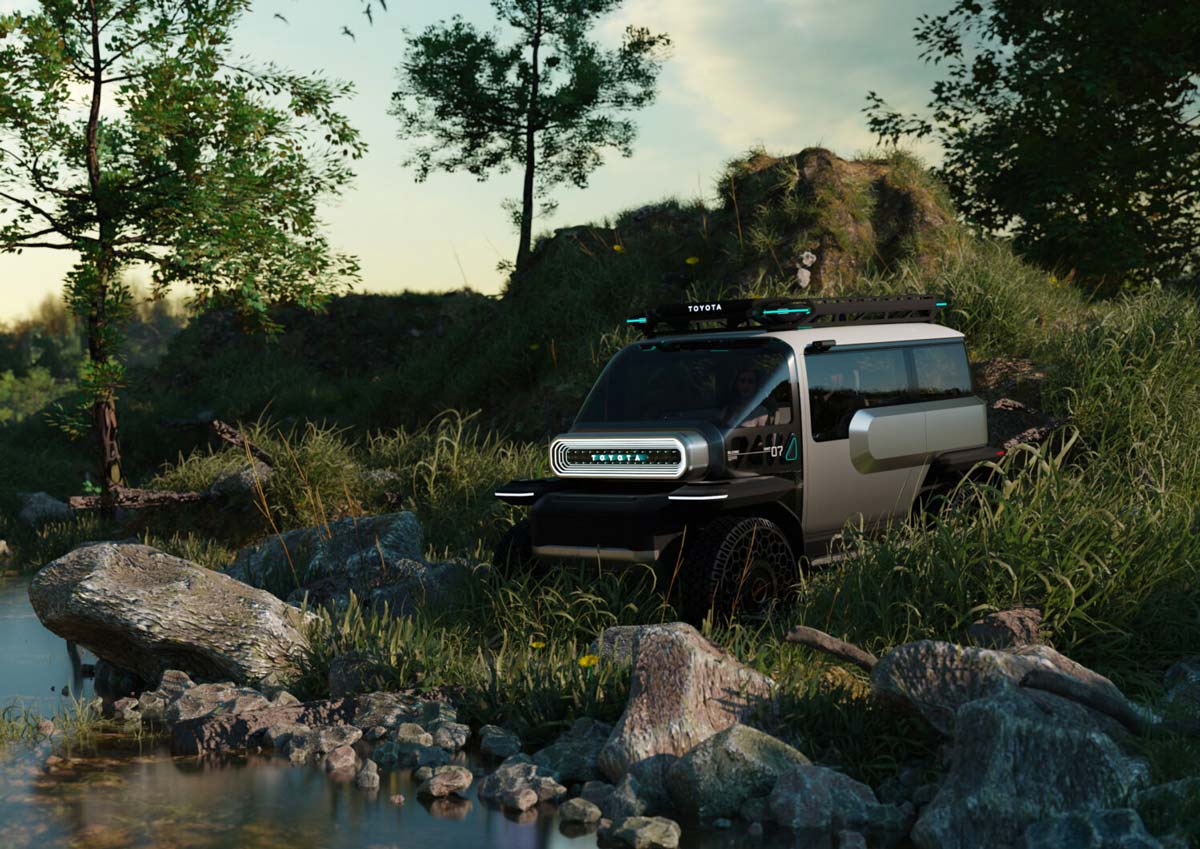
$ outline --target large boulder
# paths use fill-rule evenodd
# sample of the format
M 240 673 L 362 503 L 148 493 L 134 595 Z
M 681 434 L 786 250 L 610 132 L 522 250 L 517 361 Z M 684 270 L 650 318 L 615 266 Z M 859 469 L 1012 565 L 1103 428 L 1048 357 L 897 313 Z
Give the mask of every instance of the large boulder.
M 423 542 L 420 524 L 413 513 L 405 511 L 368 517 L 352 517 L 315 527 L 292 530 L 240 551 L 227 573 L 238 580 L 285 598 L 295 590 L 328 579 L 341 580 L 357 591 L 389 583 L 388 573 L 402 567 L 405 561 L 423 562 Z
M 918 849 L 967 849 L 983 845 L 1000 849 L 1014 846 L 1028 827 L 1034 823 L 1079 810 L 1125 807 L 1134 792 L 1146 784 L 1148 773 L 1146 763 L 1124 755 L 1110 737 L 1100 732 L 1060 721 L 1018 689 L 1008 689 L 961 706 L 955 716 L 950 772 L 934 799 L 924 808 L 911 834 Z
M 693 627 L 682 623 L 648 626 L 638 634 L 635 645 L 630 696 L 624 712 L 598 758 L 599 770 L 614 783 L 632 770 L 651 805 L 668 803 L 664 784 L 667 773 L 676 760 L 719 731 L 752 718 L 775 688 L 771 679 L 747 667 L 702 637 Z
M 1049 670 L 1064 674 L 1122 701 L 1124 697 L 1111 681 L 1062 655 L 1046 645 L 1026 645 L 1003 651 L 930 640 L 920 640 L 899 646 L 881 657 L 870 674 L 871 691 L 884 699 L 916 710 L 938 731 L 948 735 L 953 728 L 955 713 L 963 705 L 1019 684 L 1026 674 L 1035 669 Z
M 782 773 L 771 790 L 769 800 L 771 815 L 779 825 L 793 831 L 797 844 L 814 849 L 832 849 L 837 834 L 846 831 L 865 835 L 872 846 L 891 847 L 904 837 L 912 820 L 913 808 L 907 803 L 898 806 L 880 803 L 871 788 L 832 769 L 814 765 L 798 765 Z
M 965 632 L 966 642 L 985 648 L 998 649 L 1006 649 L 1029 645 L 1036 645 L 1042 642 L 1040 634 L 1042 614 L 1039 609 L 1027 607 L 1021 607 L 990 613 L 966 628 Z
M 296 662 L 306 646 L 305 628 L 313 619 L 266 592 L 250 587 L 224 575 L 141 544 L 97 543 L 82 546 L 44 567 L 29 584 L 29 599 L 43 626 L 148 681 L 157 681 L 167 669 L 181 670 L 198 680 L 227 680 L 272 691 L 286 684 L 297 673 Z
M 794 766 L 810 763 L 801 752 L 769 735 L 748 726 L 737 724 L 718 733 L 697 745 L 672 766 L 668 772 L 667 789 L 678 810 L 692 818 L 733 817 L 739 815 L 747 799 L 766 796 L 771 790 L 780 774 Z

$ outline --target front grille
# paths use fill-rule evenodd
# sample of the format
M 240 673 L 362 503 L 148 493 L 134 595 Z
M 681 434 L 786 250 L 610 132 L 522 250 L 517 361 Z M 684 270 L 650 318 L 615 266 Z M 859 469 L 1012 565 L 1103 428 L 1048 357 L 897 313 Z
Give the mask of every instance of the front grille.
M 559 477 L 596 477 L 670 479 L 682 477 L 687 468 L 683 443 L 677 437 L 588 438 L 565 436 L 557 439 L 551 444 L 550 458 L 552 470 Z

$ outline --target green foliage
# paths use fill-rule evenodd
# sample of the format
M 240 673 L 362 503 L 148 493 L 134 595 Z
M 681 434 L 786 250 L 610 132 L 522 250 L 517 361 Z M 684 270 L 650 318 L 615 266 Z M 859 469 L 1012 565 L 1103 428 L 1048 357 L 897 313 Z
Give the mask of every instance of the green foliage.
M 124 327 L 134 312 L 132 293 L 121 272 L 136 263 L 150 268 L 155 295 L 176 283 L 190 284 L 200 305 L 229 306 L 248 323 L 271 328 L 268 306 L 285 300 L 316 308 L 357 273 L 357 262 L 332 251 L 321 231 L 316 209 L 321 198 L 338 193 L 351 177 L 348 161 L 361 155 L 365 146 L 335 106 L 351 92 L 348 86 L 267 66 L 257 68 L 231 61 L 231 30 L 249 7 L 248 0 L 41 2 L 34 14 L 11 13 L 0 18 L 0 253 L 37 249 L 67 251 L 79 258 L 66 280 L 66 303 L 87 327 L 88 359 L 79 372 L 80 404 L 58 407 L 52 420 L 73 437 L 97 426 L 106 511 L 111 509 L 110 489 L 122 482 L 114 402 L 127 380 L 119 354 Z
M 607 52 L 586 38 L 597 18 L 619 7 L 621 0 L 490 0 L 497 18 L 513 30 L 517 40 L 501 46 L 498 32 L 483 33 L 459 17 L 430 26 L 409 40 L 406 56 L 399 69 L 400 85 L 393 95 L 391 112 L 400 123 L 400 136 L 419 143 L 404 164 L 415 166 L 419 182 L 435 170 L 465 170 L 481 179 L 494 170 L 504 173 L 515 164 L 525 169 L 523 200 L 509 204 L 521 235 L 515 268 L 524 270 L 529 257 L 534 194 L 544 197 L 551 188 L 567 183 L 582 187 L 602 161 L 601 150 L 611 146 L 628 157 L 636 131 L 631 120 L 617 116 L 650 103 L 668 36 L 639 27 L 627 26 L 620 48 Z
M 588 642 L 605 627 L 663 615 L 643 575 L 599 574 L 590 570 L 562 570 L 544 579 L 507 580 L 485 566 L 478 569 L 471 593 L 437 617 L 422 609 L 411 617 L 395 618 L 385 611 L 366 610 L 354 599 L 346 609 L 335 614 L 320 610 L 296 688 L 312 697 L 326 693 L 330 661 L 350 651 L 377 663 L 377 675 L 366 683 L 367 689 L 392 687 L 447 688 L 457 693 L 461 719 L 475 724 L 500 723 L 517 732 L 531 745 L 547 744 L 576 718 L 588 716 L 612 721 L 620 714 L 628 694 L 628 673 L 609 664 L 590 665 Z
M 869 96 L 869 125 L 882 139 L 935 138 L 947 152 L 942 172 L 964 217 L 988 232 L 1012 232 L 1019 253 L 1047 267 L 1074 270 L 1087 285 L 1112 291 L 1135 281 L 1169 278 L 1197 267 L 1200 251 L 1200 92 L 1196 76 L 1200 61 L 1200 7 L 1189 0 L 1072 0 L 1047 8 L 1013 0 L 957 0 L 946 13 L 920 16 L 915 32 L 924 60 L 944 67 L 944 77 L 935 84 L 927 116 L 897 114 L 873 91 Z

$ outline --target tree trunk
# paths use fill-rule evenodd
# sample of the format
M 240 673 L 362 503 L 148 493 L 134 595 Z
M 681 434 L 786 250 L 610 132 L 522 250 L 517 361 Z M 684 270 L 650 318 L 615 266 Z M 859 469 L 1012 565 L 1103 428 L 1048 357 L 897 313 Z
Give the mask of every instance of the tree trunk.
M 88 174 L 99 239 L 93 260 L 95 264 L 95 279 L 90 289 L 91 301 L 87 317 L 89 360 L 102 376 L 109 361 L 107 303 L 112 270 L 113 232 L 102 191 L 97 138 L 104 72 L 100 48 L 100 26 L 95 0 L 88 0 L 91 29 L 92 69 L 92 91 L 86 138 Z M 101 386 L 93 403 L 92 416 L 94 430 L 97 438 L 101 492 L 101 516 L 106 519 L 114 519 L 117 502 L 117 488 L 123 484 L 121 471 L 114 390 Z
M 521 273 L 527 266 L 531 251 L 531 240 L 535 171 L 535 141 L 537 102 L 539 83 L 539 68 L 538 64 L 540 43 L 542 31 L 542 1 L 537 1 L 537 17 L 532 42 L 532 71 L 529 104 L 526 115 L 525 139 L 526 145 L 520 238 L 516 262 L 516 271 Z

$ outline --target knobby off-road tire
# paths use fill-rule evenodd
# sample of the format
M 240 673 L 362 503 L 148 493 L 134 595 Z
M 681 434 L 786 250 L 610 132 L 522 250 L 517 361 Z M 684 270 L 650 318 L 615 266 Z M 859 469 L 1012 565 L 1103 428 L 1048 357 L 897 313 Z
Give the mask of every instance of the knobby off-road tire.
M 754 613 L 760 611 L 785 594 L 796 580 L 797 562 L 787 537 L 777 525 L 763 517 L 727 516 L 717 519 L 703 529 L 694 542 L 689 541 L 686 546 L 681 577 L 681 608 L 685 619 L 694 624 L 701 622 L 712 609 L 716 618 L 727 618 L 734 613 Z

